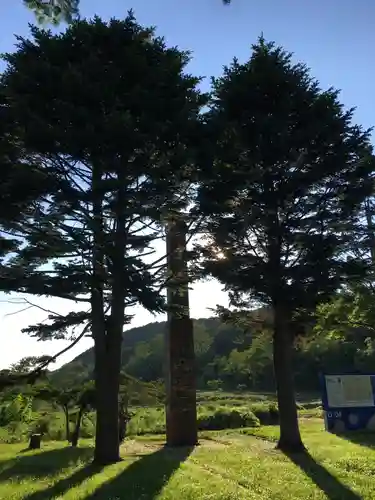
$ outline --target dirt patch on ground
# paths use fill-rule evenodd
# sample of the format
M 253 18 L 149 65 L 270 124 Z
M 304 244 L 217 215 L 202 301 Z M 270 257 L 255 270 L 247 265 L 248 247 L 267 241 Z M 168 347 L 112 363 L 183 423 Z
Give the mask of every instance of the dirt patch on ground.
M 199 446 L 201 446 L 211 448 L 224 448 L 229 445 L 228 444 L 228 443 L 218 440 L 216 438 L 214 439 L 200 439 L 199 442 Z
M 184 453 L 185 448 L 172 448 L 166 447 L 163 442 L 148 441 L 142 440 L 130 439 L 125 441 L 121 447 L 121 451 L 123 456 L 139 456 L 154 453 L 158 451 L 163 451 L 167 457 L 168 455 L 175 456 L 180 453 Z M 207 439 L 200 439 L 198 447 L 213 448 L 223 448 L 227 447 L 230 443 L 223 442 L 215 440 Z
M 244 448 L 248 448 L 253 453 L 276 452 L 275 447 L 275 443 L 265 440 L 249 436 L 238 434 L 232 434 L 234 435 L 218 436 L 211 439 L 203 438 L 199 440 L 199 444 L 197 448 L 224 449 L 233 446 Z M 180 454 L 184 454 L 186 450 L 185 448 L 170 448 L 165 446 L 164 442 L 129 439 L 121 446 L 121 451 L 123 456 L 139 456 L 151 454 L 159 451 L 168 456 L 172 456 L 174 457 Z
M 163 447 L 162 443 L 132 440 L 127 440 L 121 447 L 122 455 L 129 455 L 136 456 L 149 454 L 161 450 Z

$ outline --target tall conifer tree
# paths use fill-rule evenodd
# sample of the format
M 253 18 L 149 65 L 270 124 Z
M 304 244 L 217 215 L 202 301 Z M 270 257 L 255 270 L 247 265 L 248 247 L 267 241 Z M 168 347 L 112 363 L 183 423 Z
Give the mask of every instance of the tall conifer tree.
M 345 276 L 359 270 L 358 262 L 347 254 L 351 225 L 354 229 L 358 209 L 370 186 L 371 163 L 363 159 L 369 148 L 369 134 L 352 123 L 353 110 L 346 111 L 338 99 L 338 92 L 332 89 L 322 91 L 305 66 L 293 63 L 291 54 L 261 38 L 254 47 L 250 60 L 242 64 L 234 60 L 221 77 L 214 80 L 212 103 L 207 118 L 212 144 L 213 163 L 201 188 L 199 200 L 200 211 L 207 215 L 211 244 L 205 251 L 205 271 L 219 279 L 230 293 L 232 304 L 239 307 L 270 306 L 273 312 L 274 367 L 276 376 L 281 429 L 279 447 L 284 450 L 294 451 L 304 449 L 299 432 L 293 385 L 292 352 L 293 337 L 301 332 L 299 318 L 315 308 L 318 303 L 327 299 L 339 286 Z
M 103 464 L 119 459 L 118 396 L 123 326 L 131 317 L 130 306 L 140 304 L 150 311 L 160 311 L 165 303 L 159 292 L 162 283 L 153 274 L 149 265 L 152 241 L 160 237 L 160 223 L 171 208 L 178 209 L 180 202 L 174 201 L 191 163 L 189 144 L 195 139 L 200 110 L 206 99 L 195 89 L 200 80 L 184 72 L 190 56 L 176 48 L 167 48 L 163 39 L 155 37 L 152 29 L 141 27 L 130 13 L 124 21 L 111 20 L 108 24 L 96 17 L 91 21 L 75 21 L 64 33 L 56 35 L 34 27 L 31 39 L 18 38 L 17 52 L 4 56 L 8 65 L 1 82 L 7 114 L 19 128 L 19 140 L 29 157 L 38 157 L 44 171 L 55 179 L 57 187 L 46 196 L 25 237 L 26 243 L 9 264 L 5 283 L 14 290 L 40 295 L 60 297 L 82 305 L 82 311 L 75 310 L 63 317 L 51 314 L 49 322 L 29 327 L 27 332 L 41 339 L 64 338 L 83 335 L 89 324 L 94 341 L 97 418 L 95 460 Z

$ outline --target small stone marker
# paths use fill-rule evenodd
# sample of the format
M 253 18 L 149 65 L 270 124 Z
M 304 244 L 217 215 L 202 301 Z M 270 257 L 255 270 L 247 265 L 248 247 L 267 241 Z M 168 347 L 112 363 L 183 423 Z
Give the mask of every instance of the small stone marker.
M 39 449 L 41 448 L 41 434 L 32 434 L 30 437 L 29 448 L 30 450 Z

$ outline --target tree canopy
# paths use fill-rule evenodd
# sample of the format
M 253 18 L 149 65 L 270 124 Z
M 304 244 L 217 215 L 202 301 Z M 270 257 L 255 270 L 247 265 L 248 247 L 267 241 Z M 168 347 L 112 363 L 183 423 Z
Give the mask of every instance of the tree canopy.
M 200 126 L 199 112 L 208 99 L 196 89 L 200 80 L 184 72 L 189 59 L 188 54 L 167 46 L 163 40 L 154 36 L 152 29 L 140 27 L 131 12 L 125 20 L 106 23 L 97 17 L 90 21 L 74 21 L 63 34 L 55 34 L 32 26 L 30 40 L 18 37 L 18 51 L 4 56 L 8 66 L 1 79 L 4 110 L 12 123 L 19 125 L 17 137 L 25 152 L 27 162 L 36 156 L 40 161 L 39 170 L 52 176 L 56 183 L 34 213 L 26 234 L 19 231 L 25 242 L 17 254 L 8 261 L 3 283 L 9 290 L 64 298 L 83 305 L 81 311 L 73 310 L 65 316 L 50 314 L 49 322 L 28 327 L 27 332 L 41 339 L 69 338 L 75 341 L 88 333 L 94 337 L 96 355 L 97 399 L 112 397 L 114 427 L 117 421 L 117 393 L 123 326 L 131 317 L 129 308 L 138 303 L 151 311 L 162 311 L 164 301 L 160 291 L 164 278 L 161 265 L 153 267 L 151 243 L 162 236 L 163 222 L 168 212 L 184 205 L 183 182 L 190 170 L 193 154 L 192 147 Z M 99 424 L 101 407 L 107 423 L 110 403 L 97 404 Z M 109 438 L 103 437 L 103 447 L 108 447 Z M 113 429 L 114 441 L 119 434 Z
M 51 0 L 47 1 L 43 0 L 23 0 L 25 6 L 34 12 L 39 23 L 43 23 L 48 21 L 58 25 L 61 22 L 71 23 L 79 14 L 79 0 Z
M 51 22 L 54 24 L 58 24 L 62 22 L 70 23 L 79 16 L 79 8 L 80 0 L 51 0 L 47 1 L 43 0 L 23 0 L 25 6 L 34 12 L 39 23 Z M 223 5 L 229 5 L 232 0 L 222 0 Z
M 298 448 L 300 444 L 293 392 L 293 373 L 291 367 L 291 333 L 301 333 L 297 316 L 311 311 L 337 291 L 346 276 L 362 272 L 362 262 L 347 254 L 361 203 L 372 190 L 369 132 L 352 123 L 353 110 L 344 110 L 334 89 L 321 90 L 305 65 L 292 63 L 292 54 L 260 38 L 249 61 L 242 64 L 234 60 L 221 77 L 213 79 L 213 96 L 207 122 L 211 135 L 213 165 L 200 189 L 199 208 L 206 216 L 211 245 L 203 250 L 205 271 L 220 280 L 229 292 L 232 305 L 239 307 L 265 305 L 272 308 L 274 327 L 274 358 L 282 426 L 280 446 Z

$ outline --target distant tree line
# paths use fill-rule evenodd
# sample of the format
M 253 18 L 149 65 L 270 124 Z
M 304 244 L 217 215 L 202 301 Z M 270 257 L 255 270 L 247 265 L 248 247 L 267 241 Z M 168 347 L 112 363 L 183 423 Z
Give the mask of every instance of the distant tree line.
M 254 327 L 245 332 L 236 325 L 223 323 L 216 318 L 194 320 L 194 329 L 197 373 L 197 385 L 200 390 L 217 389 L 232 391 L 276 391 L 273 362 L 271 329 L 258 329 Z M 300 392 L 318 394 L 321 390 L 319 373 L 350 372 L 370 372 L 374 370 L 375 362 L 375 340 L 372 328 L 356 327 L 345 327 L 343 318 L 339 318 L 335 326 L 327 324 L 328 319 L 326 309 L 320 315 L 310 333 L 296 340 L 294 351 L 294 373 L 296 389 Z M 135 336 L 130 329 L 128 338 L 125 337 L 122 359 L 122 367 L 126 373 L 146 382 L 155 382 L 163 380 L 165 367 L 165 349 L 164 342 L 167 323 L 156 323 L 137 328 Z M 93 359 L 92 352 L 88 351 L 52 374 L 52 379 L 58 386 L 64 386 L 75 380 L 88 381 L 93 375 Z M 330 304 L 330 316 L 334 308 Z

